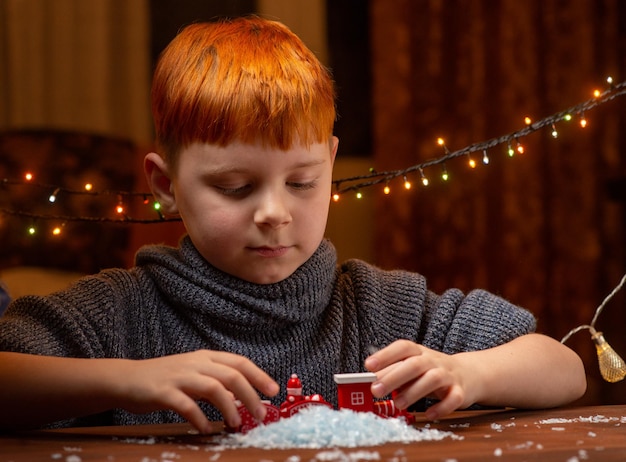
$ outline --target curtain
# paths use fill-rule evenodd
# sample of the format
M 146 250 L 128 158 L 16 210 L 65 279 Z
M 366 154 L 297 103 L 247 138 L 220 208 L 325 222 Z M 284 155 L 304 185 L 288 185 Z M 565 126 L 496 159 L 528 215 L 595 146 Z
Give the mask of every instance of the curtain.
M 376 211 L 376 262 L 383 267 L 400 267 L 422 272 L 437 293 L 454 286 L 466 291 L 476 287 L 487 289 L 531 310 L 537 317 L 540 331 L 559 339 L 577 325 L 590 323 L 596 308 L 626 272 L 623 194 L 611 194 L 626 172 L 624 123 L 626 118 L 625 102 L 618 99 L 585 114 L 589 126 L 581 129 L 577 120 L 557 124 L 558 138 L 553 138 L 551 126 L 519 140 L 526 150 L 509 158 L 506 145 L 488 150 L 489 165 L 481 164 L 482 152 L 474 156 L 477 166 L 470 169 L 466 156 L 424 170 L 431 183 L 423 188 L 418 174 L 410 177 L 415 186 L 409 191 L 402 191 L 402 178 L 392 185 L 392 195 L 371 191 Z M 402 169 L 446 154 L 436 138 L 443 137 L 446 149 L 453 150 L 523 129 L 525 116 L 538 120 L 591 98 L 593 89 L 606 87 L 606 76 L 625 77 L 626 4 L 617 0 L 536 0 L 521 2 L 514 0 L 372 0 L 370 13 L 372 41 L 374 153 L 376 170 Z M 589 376 L 589 390 L 585 399 L 591 402 L 623 402 L 626 384 L 605 385 L 599 377 L 594 347 L 587 334 L 579 333 L 567 343 L 583 357 Z M 626 356 L 626 307 L 621 294 L 605 310 L 596 324 L 616 350 Z M 449 181 L 440 180 L 444 166 L 449 175 Z
M 137 143 L 146 144 L 152 140 L 152 134 L 149 104 L 150 58 L 148 8 L 146 0 L 54 0 L 3 0 L 0 4 L 0 129 L 44 127 L 98 133 L 131 139 Z

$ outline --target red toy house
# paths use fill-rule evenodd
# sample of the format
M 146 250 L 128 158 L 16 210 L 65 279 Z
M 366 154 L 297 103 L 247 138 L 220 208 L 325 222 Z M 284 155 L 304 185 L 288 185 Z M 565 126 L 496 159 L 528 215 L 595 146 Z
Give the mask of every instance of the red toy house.
M 405 411 L 396 408 L 393 399 L 381 400 L 374 400 L 371 390 L 371 384 L 377 379 L 374 373 L 364 372 L 366 373 L 357 373 L 335 374 L 334 379 L 337 384 L 338 392 L 337 390 L 338 406 L 339 409 L 349 409 L 359 412 L 372 412 L 381 417 L 387 417 L 402 418 L 409 424 L 415 422 L 415 417 L 411 414 Z
M 371 383 L 377 379 L 374 373 L 364 372 L 366 373 L 357 373 L 335 374 L 334 379 L 337 384 L 338 389 L 337 394 L 339 408 L 350 409 L 359 412 L 374 412 L 374 405 L 373 396 L 371 392 Z

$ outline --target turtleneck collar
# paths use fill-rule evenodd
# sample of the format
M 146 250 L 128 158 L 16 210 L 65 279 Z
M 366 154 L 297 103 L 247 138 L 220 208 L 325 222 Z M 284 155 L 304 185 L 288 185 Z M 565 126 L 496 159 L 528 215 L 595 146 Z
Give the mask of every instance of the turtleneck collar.
M 228 322 L 233 328 L 274 328 L 296 323 L 301 323 L 318 317 L 329 303 L 336 275 L 336 251 L 329 241 L 323 240 L 314 254 L 288 278 L 277 283 L 264 285 L 247 282 L 223 272 L 209 264 L 199 253 L 186 235 L 181 241 L 179 248 L 163 246 L 150 246 L 140 249 L 136 258 L 137 266 L 143 268 L 155 282 L 170 304 L 178 310 L 190 311 L 202 317 L 207 316 L 216 321 Z

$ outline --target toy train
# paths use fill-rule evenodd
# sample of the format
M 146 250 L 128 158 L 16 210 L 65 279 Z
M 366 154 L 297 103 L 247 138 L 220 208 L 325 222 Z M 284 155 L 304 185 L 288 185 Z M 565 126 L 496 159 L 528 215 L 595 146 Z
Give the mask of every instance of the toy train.
M 392 399 L 386 400 L 374 400 L 370 387 L 376 376 L 372 373 L 349 373 L 347 374 L 335 374 L 334 378 L 338 389 L 337 396 L 339 409 L 350 409 L 357 412 L 372 412 L 377 415 L 386 418 L 403 418 L 409 425 L 416 420 L 413 415 L 403 410 L 397 409 Z M 263 422 L 258 422 L 242 404 L 238 402 L 238 411 L 241 417 L 242 424 L 236 428 L 228 427 L 226 431 L 246 433 L 260 424 L 266 424 L 277 421 L 282 418 L 289 418 L 305 408 L 312 406 L 324 406 L 334 408 L 320 394 L 304 395 L 301 381 L 296 374 L 292 374 L 287 383 L 287 398 L 278 408 L 267 401 L 263 401 L 267 409 L 267 413 Z

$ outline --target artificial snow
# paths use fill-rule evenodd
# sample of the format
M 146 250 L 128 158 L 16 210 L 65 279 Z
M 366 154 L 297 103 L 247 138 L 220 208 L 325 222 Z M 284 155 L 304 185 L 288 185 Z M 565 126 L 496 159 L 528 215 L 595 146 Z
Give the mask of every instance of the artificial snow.
M 303 409 L 293 416 L 267 425 L 261 425 L 244 434 L 234 434 L 223 437 L 219 444 L 223 447 L 252 447 L 270 449 L 310 448 L 315 449 L 324 448 L 374 446 L 392 442 L 405 443 L 424 441 L 438 441 L 445 438 L 463 439 L 453 433 L 434 429 L 418 429 L 405 423 L 403 419 L 391 418 L 383 418 L 368 412 L 356 412 L 348 409 L 334 410 L 324 406 L 313 406 Z
M 626 423 L 626 417 L 623 416 L 619 417 L 606 417 L 602 415 L 597 415 L 595 416 L 587 416 L 589 417 L 580 416 L 577 418 L 566 419 L 564 418 L 558 418 L 544 419 L 537 422 L 540 424 L 555 424 L 578 423 L 580 422 L 585 423 Z

